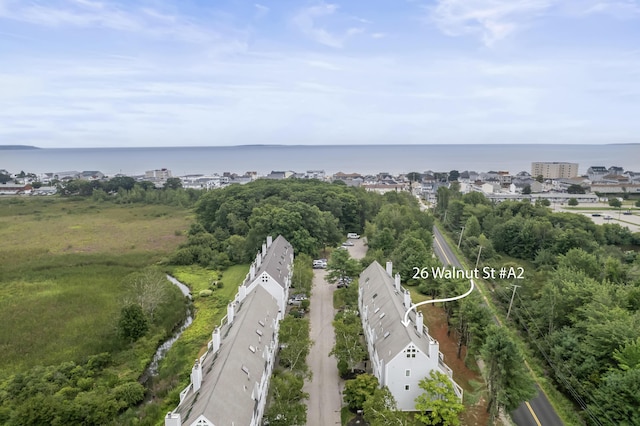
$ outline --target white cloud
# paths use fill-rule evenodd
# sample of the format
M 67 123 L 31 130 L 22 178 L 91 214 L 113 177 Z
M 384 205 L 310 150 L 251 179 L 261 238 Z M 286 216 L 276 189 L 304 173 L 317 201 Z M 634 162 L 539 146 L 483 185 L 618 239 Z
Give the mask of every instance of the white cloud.
M 320 3 L 320 4 L 302 9 L 294 16 L 292 21 L 295 26 L 305 35 L 318 43 L 335 48 L 342 48 L 347 40 L 351 37 L 365 32 L 364 28 L 360 27 L 352 27 L 339 31 L 331 31 L 317 22 L 323 18 L 335 16 L 339 8 L 337 4 Z M 358 22 L 365 22 L 358 17 Z
M 105 3 L 89 0 L 69 0 L 65 1 L 50 1 L 43 3 L 21 2 L 6 2 L 3 7 L 0 3 L 0 17 L 36 25 L 53 28 L 92 28 L 128 32 L 156 39 L 168 39 L 191 43 L 209 43 L 220 40 L 220 35 L 209 28 L 187 17 L 165 13 L 159 10 L 147 7 L 139 9 L 126 9 L 114 3 Z
M 619 19 L 631 19 L 640 17 L 640 5 L 637 1 L 631 0 L 622 0 L 618 1 L 614 0 L 615 1 L 599 1 L 586 9 L 584 13 L 589 14 L 604 13 Z
M 442 32 L 450 36 L 471 35 L 479 36 L 485 45 L 490 46 L 515 32 L 549 9 L 555 0 L 438 0 L 436 5 L 430 9 L 430 18 Z
M 269 13 L 270 9 L 270 8 L 264 5 L 255 2 L 254 6 L 256 10 L 256 18 L 259 19 L 265 16 Z

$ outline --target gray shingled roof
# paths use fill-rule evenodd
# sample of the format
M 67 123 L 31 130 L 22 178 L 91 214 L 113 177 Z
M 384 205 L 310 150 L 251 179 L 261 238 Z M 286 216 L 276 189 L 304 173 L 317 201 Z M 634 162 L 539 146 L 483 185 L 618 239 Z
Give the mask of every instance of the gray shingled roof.
M 210 354 L 203 363 L 203 378 L 201 388 L 195 395 L 191 392 L 176 411 L 180 412 L 183 424 L 190 424 L 202 414 L 217 426 L 250 425 L 256 402 L 251 398 L 254 388 L 260 381 L 266 365 L 266 360 L 263 356 L 264 350 L 274 339 L 274 320 L 279 312 L 276 300 L 259 284 L 235 309 L 235 318 L 229 330 L 227 324 L 222 330 L 222 341 L 220 349 L 216 355 Z
M 290 243 L 283 237 L 280 234 L 272 243 L 268 249 L 265 257 L 262 262 L 261 266 L 256 271 L 256 277 L 260 276 L 263 272 L 266 272 L 284 288 L 286 287 L 286 278 L 292 265 L 291 264 L 291 254 L 293 249 Z
M 413 342 L 417 349 L 429 356 L 429 338 L 426 326 L 424 328 L 425 334 L 419 336 L 415 328 L 415 309 L 409 316 L 411 323 L 406 328 L 402 323 L 405 312 L 403 305 L 403 289 L 399 292 L 395 292 L 394 280 L 378 262 L 375 261 L 361 273 L 359 285 L 363 290 L 363 305 L 368 305 L 367 312 L 367 318 L 370 325 L 375 331 L 376 335 L 373 345 L 377 352 L 380 359 L 387 363 L 408 345 Z

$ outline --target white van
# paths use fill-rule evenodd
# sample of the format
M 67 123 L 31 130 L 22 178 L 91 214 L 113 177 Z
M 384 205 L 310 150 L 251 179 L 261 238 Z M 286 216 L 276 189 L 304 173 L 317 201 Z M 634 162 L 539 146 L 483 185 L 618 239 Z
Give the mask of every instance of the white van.
M 359 239 L 360 237 L 360 235 L 356 233 L 348 233 L 347 236 L 348 239 Z

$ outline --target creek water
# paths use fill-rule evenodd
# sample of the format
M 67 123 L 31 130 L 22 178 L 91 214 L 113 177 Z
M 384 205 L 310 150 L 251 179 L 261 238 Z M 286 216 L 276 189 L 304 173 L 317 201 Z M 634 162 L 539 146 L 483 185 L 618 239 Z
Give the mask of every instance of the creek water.
M 169 339 L 162 343 L 157 349 L 151 362 L 141 377 L 139 381 L 143 384 L 147 385 L 150 379 L 158 374 L 158 367 L 160 362 L 165 356 L 167 352 L 178 339 L 181 335 L 193 322 L 193 315 L 190 307 L 185 320 Z M 189 288 L 174 277 L 167 274 L 167 279 L 172 283 L 178 287 L 185 297 L 192 299 Z

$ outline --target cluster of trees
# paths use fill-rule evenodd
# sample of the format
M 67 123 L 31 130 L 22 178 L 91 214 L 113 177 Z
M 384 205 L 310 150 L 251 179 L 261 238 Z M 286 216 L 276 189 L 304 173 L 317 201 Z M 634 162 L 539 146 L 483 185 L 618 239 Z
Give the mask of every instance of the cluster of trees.
M 465 347 L 464 357 L 481 357 L 487 366 L 486 377 L 489 393 L 487 409 L 492 418 L 496 417 L 500 409 L 512 411 L 522 402 L 533 396 L 535 392 L 532 379 L 524 364 L 524 357 L 513 338 L 504 327 L 496 327 L 493 323 L 492 315 L 480 296 L 479 292 L 475 291 L 465 298 L 444 303 L 444 309 L 447 319 L 448 333 L 453 334 L 457 340 L 457 357 L 461 358 Z M 465 293 L 470 285 L 468 280 L 454 280 L 429 277 L 419 285 L 419 291 L 436 298 L 443 298 Z
M 267 235 L 283 235 L 294 247 L 297 253 L 304 253 L 314 256 L 323 248 L 338 244 L 347 232 L 358 232 L 363 228 L 365 220 L 376 213 L 381 203 L 380 197 L 360 189 L 338 184 L 331 184 L 313 180 L 286 180 L 278 181 L 262 179 L 244 185 L 236 185 L 204 194 L 197 204 L 196 209 L 198 222 L 219 241 L 224 241 L 234 235 L 244 238 L 246 254 L 251 257 L 257 251 Z
M 71 180 L 57 183 L 58 193 L 64 196 L 79 196 L 90 197 L 97 201 L 109 201 L 120 204 L 138 203 L 172 205 L 187 207 L 193 206 L 203 191 L 182 188 L 182 184 L 179 178 L 168 178 L 162 188 L 157 188 L 152 181 L 136 181 L 133 177 L 123 176 L 118 176 L 107 180 Z
M 111 424 L 120 413 L 142 401 L 145 393 L 144 387 L 135 380 L 123 381 L 109 369 L 112 363 L 111 357 L 107 352 L 89 357 L 84 363 L 67 362 L 53 366 L 40 366 L 23 373 L 15 374 L 0 383 L 0 416 L 4 425 L 34 425 Z
M 304 402 L 309 396 L 303 390 L 304 382 L 309 376 L 309 370 L 306 360 L 313 343 L 310 338 L 310 325 L 309 320 L 292 315 L 288 315 L 280 322 L 279 335 L 280 350 L 278 356 L 279 367 L 275 370 L 270 387 L 270 401 L 264 417 L 270 425 L 279 426 L 302 425 L 307 423 L 307 408 Z M 313 273 L 311 266 L 311 260 L 308 256 L 300 255 L 294 261 L 294 274 L 292 285 L 298 291 L 310 290 Z M 299 272 L 295 273 L 295 268 L 301 268 Z
M 372 220 L 367 222 L 365 230 L 369 248 L 367 255 L 362 261 L 362 265 L 367 267 L 374 259 L 384 265 L 388 259 L 394 262 L 394 269 L 400 273 L 403 282 L 407 285 L 414 285 L 419 282 L 413 279 L 413 267 L 421 268 L 434 265 L 432 255 L 432 235 L 430 231 L 433 226 L 433 217 L 429 213 L 421 211 L 417 200 L 410 193 L 388 193 L 384 195 L 385 202 Z
M 543 206 L 524 202 L 509 202 L 493 205 L 480 194 L 461 195 L 452 189 L 440 188 L 437 212 L 451 231 L 458 232 L 465 226 L 461 247 L 469 258 L 475 260 L 482 246 L 481 260 L 491 266 L 523 266 L 525 273 L 513 302 L 512 316 L 535 348 L 539 350 L 558 386 L 575 399 L 589 424 L 632 424 L 640 418 L 640 393 L 627 391 L 637 389 L 638 365 L 633 354 L 637 353 L 640 334 L 640 233 L 634 233 L 616 224 L 597 225 L 583 215 L 568 213 L 553 213 Z M 510 304 L 512 291 L 500 282 L 494 287 L 498 300 L 506 308 Z

